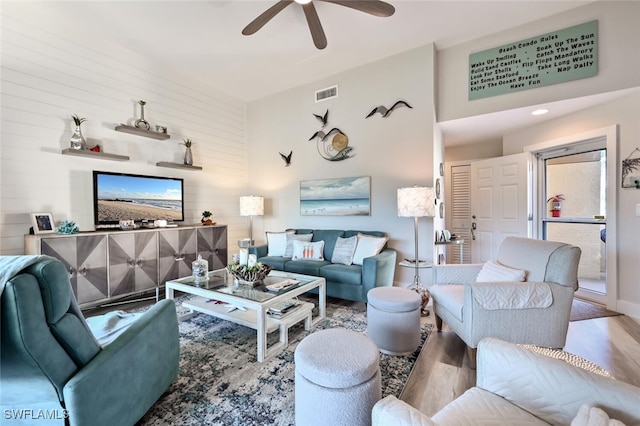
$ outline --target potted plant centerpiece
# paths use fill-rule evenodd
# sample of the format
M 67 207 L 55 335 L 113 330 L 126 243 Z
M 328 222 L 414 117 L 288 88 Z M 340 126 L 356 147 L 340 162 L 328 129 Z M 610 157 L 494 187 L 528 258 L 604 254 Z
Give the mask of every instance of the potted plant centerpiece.
M 212 219 L 212 212 L 206 210 L 202 212 L 202 214 L 201 223 L 204 225 L 215 225 L 215 223 Z
M 551 197 L 547 200 L 547 203 L 551 203 L 551 208 L 550 212 L 552 217 L 560 217 L 562 205 L 562 201 L 564 201 L 564 199 L 563 194 L 558 194 Z

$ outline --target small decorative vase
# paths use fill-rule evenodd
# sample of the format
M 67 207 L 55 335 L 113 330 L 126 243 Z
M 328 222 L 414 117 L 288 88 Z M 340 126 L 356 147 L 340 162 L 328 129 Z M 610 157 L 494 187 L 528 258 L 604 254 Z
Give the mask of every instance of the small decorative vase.
M 198 255 L 198 258 L 192 262 L 192 274 L 194 282 L 196 285 L 208 282 L 209 279 L 208 274 L 208 262 L 205 258 L 204 260 L 201 255 Z
M 82 134 L 80 125 L 76 125 L 73 133 L 70 139 L 70 146 L 72 149 L 79 150 L 86 149 L 86 143 L 85 139 Z
M 193 159 L 192 154 L 191 147 L 186 147 L 184 158 L 184 164 L 187 165 L 193 165 Z
M 133 123 L 136 128 L 141 128 L 145 130 L 150 130 L 150 124 L 145 120 L 144 113 L 144 106 L 146 105 L 146 101 L 141 100 L 137 102 L 141 107 L 141 118 L 137 120 Z

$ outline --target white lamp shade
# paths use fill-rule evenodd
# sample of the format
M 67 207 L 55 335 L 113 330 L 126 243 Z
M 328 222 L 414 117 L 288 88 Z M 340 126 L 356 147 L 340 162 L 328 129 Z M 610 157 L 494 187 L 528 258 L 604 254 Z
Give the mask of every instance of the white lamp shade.
M 431 217 L 435 216 L 435 192 L 433 188 L 429 187 L 421 187 L 415 186 L 413 187 L 401 188 L 397 190 L 397 211 L 399 217 Z
M 264 215 L 264 198 L 261 196 L 240 196 L 240 216 L 260 216 Z

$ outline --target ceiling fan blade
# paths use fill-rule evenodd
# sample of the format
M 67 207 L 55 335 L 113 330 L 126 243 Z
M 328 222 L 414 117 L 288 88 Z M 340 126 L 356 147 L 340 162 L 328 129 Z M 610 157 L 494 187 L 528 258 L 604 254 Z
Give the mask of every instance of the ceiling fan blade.
M 327 46 L 327 42 L 325 34 L 320 22 L 316 9 L 312 2 L 307 3 L 302 5 L 307 21 L 315 46 L 319 49 L 323 49 Z
M 286 7 L 294 2 L 294 0 L 281 0 L 272 6 L 256 18 L 243 29 L 242 32 L 243 35 L 251 35 L 255 33 L 280 12 Z
M 336 4 L 354 9 L 380 17 L 388 17 L 394 14 L 395 8 L 390 4 L 380 0 L 319 0 Z

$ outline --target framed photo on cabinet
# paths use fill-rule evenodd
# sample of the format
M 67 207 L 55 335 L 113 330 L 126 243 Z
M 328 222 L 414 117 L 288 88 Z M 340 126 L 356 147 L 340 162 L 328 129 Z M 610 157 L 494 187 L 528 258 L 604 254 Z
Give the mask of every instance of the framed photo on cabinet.
M 54 233 L 54 221 L 51 213 L 31 213 L 31 219 L 33 227 L 34 234 L 50 233 Z

